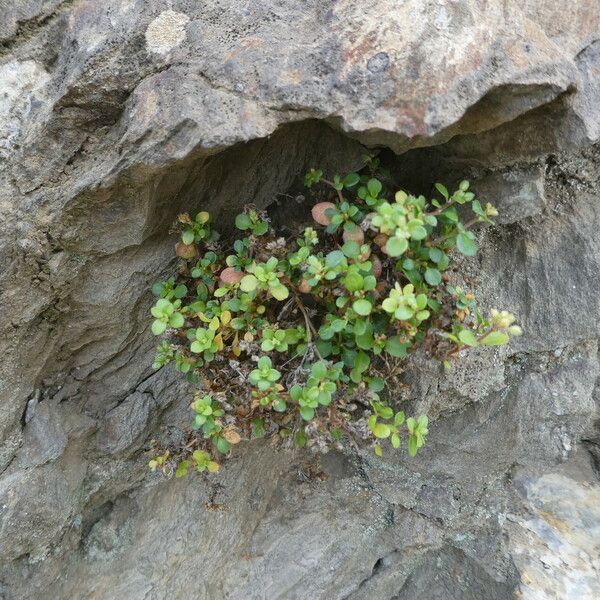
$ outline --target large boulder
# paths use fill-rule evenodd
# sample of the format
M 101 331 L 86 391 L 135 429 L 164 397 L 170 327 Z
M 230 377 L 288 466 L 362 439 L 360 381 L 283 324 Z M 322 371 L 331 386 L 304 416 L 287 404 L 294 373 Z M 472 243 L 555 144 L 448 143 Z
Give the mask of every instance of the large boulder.
M 0 36 L 0 597 L 203 598 L 514 598 L 592 598 L 600 596 L 596 547 L 600 434 L 592 426 L 597 415 L 600 251 L 599 165 L 600 105 L 600 5 L 594 0 L 577 0 L 568 6 L 546 0 L 401 2 L 264 0 L 260 2 L 125 0 L 19 0 L 1 5 Z M 434 181 L 474 180 L 474 188 L 501 208 L 500 227 L 480 232 L 481 255 L 463 263 L 485 305 L 509 308 L 522 320 L 526 334 L 510 350 L 474 354 L 449 376 L 425 360 L 414 360 L 407 374 L 413 402 L 434 416 L 430 443 L 415 461 L 393 455 L 381 460 L 350 448 L 318 458 L 300 453 L 275 453 L 259 441 L 239 448 L 220 476 L 172 482 L 147 472 L 149 440 L 182 436 L 188 421 L 189 388 L 171 371 L 152 372 L 153 340 L 148 328 L 149 285 L 173 267 L 170 225 L 181 210 L 209 209 L 224 229 L 243 203 L 280 204 L 288 216 L 298 211 L 299 175 L 317 165 L 329 172 L 359 167 L 365 147 L 378 148 L 402 185 L 427 193 Z

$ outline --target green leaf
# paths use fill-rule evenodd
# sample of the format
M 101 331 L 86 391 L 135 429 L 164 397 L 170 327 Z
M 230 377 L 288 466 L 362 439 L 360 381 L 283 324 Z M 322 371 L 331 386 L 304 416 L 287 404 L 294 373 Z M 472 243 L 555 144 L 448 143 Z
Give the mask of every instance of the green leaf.
M 279 286 L 270 287 L 270 291 L 274 298 L 280 301 L 287 299 L 289 295 L 289 289 L 282 284 L 278 285 Z
M 237 215 L 235 219 L 235 224 L 238 229 L 243 230 L 247 230 L 252 226 L 252 222 L 250 218 L 247 214 L 243 213 Z
M 178 284 L 174 290 L 174 294 L 175 298 L 180 299 L 184 297 L 187 293 L 188 291 L 187 287 L 183 284 Z
M 252 233 L 257 236 L 259 236 L 265 234 L 268 230 L 269 224 L 265 221 L 261 221 L 252 228 Z
M 492 346 L 496 346 L 506 344 L 509 340 L 509 335 L 503 332 L 497 331 L 493 331 L 484 337 L 481 341 L 482 345 Z
M 347 324 L 345 320 L 341 319 L 334 319 L 331 323 L 330 327 L 333 331 L 337 333 L 345 329 L 345 328 Z
M 414 434 L 409 436 L 408 445 L 408 452 L 411 457 L 412 457 L 416 456 L 417 452 L 417 438 Z
M 340 296 L 340 297 L 336 299 L 335 304 L 338 308 L 344 308 L 350 299 L 348 296 Z
M 332 352 L 332 345 L 330 342 L 320 339 L 316 339 L 315 345 L 322 357 L 327 358 Z
M 440 284 L 442 277 L 440 271 L 436 269 L 432 268 L 427 268 L 424 275 L 425 279 L 429 285 L 436 286 Z
M 458 214 L 455 208 L 453 207 L 450 208 L 443 211 L 442 216 L 448 221 L 453 223 L 457 223 L 459 219 Z
M 407 320 L 412 317 L 414 313 L 413 309 L 407 306 L 401 306 L 396 309 L 394 313 L 394 317 L 399 320 Z
M 330 327 L 326 326 L 322 326 L 319 330 L 319 335 L 322 340 L 329 340 L 333 338 L 335 331 Z
M 257 288 L 258 284 L 258 279 L 253 275 L 250 274 L 243 277 L 240 283 L 240 289 L 245 292 L 252 292 Z
M 382 183 L 378 180 L 373 178 L 368 181 L 367 186 L 369 193 L 372 197 L 377 197 L 380 192 L 382 188 Z
M 355 368 L 350 371 L 350 378 L 353 382 L 357 384 L 361 382 L 362 380 L 362 372 Z
M 314 416 L 315 412 L 313 408 L 309 407 L 301 407 L 300 409 L 300 413 L 303 419 L 307 421 L 311 420 Z
M 178 312 L 175 312 L 170 316 L 169 321 L 169 325 L 174 328 L 179 328 L 183 326 L 184 322 L 184 318 L 182 314 Z
M 386 342 L 385 349 L 391 356 L 402 358 L 407 355 L 407 349 L 410 344 L 401 342 L 399 336 L 394 336 L 389 338 Z
M 197 285 L 196 290 L 197 295 L 200 299 L 204 301 L 207 300 L 208 296 L 208 288 L 206 284 L 201 282 Z
M 182 240 L 184 244 L 192 244 L 194 241 L 194 237 L 195 239 L 194 231 L 190 228 L 188 228 L 183 231 L 182 236 Z
M 388 239 L 385 248 L 389 256 L 396 257 L 401 255 L 407 250 L 408 246 L 408 241 L 403 238 L 392 237 Z
M 354 368 L 361 372 L 366 370 L 369 366 L 371 361 L 369 355 L 361 351 L 356 355 Z
M 360 246 L 356 241 L 350 240 L 342 245 L 342 250 L 345 256 L 349 258 L 355 258 L 359 256 L 360 252 Z
M 383 405 L 384 404 L 377 404 L 376 407 L 376 411 L 379 416 L 385 419 L 391 419 L 393 416 L 393 411 L 391 407 Z
M 364 277 L 363 288 L 364 291 L 370 291 L 374 290 L 377 284 L 377 279 L 372 275 L 368 275 Z
M 444 253 L 438 248 L 429 248 L 429 258 L 436 264 L 443 260 Z
M 417 225 L 410 228 L 410 234 L 412 239 L 417 240 L 422 240 L 426 238 L 427 236 L 427 231 L 424 227 L 420 225 Z
M 391 429 L 388 425 L 381 423 L 376 423 L 372 429 L 372 432 L 375 437 L 380 439 L 384 439 L 389 437 L 391 433 Z
M 355 272 L 351 272 L 346 275 L 343 282 L 348 291 L 353 292 L 361 290 L 363 287 L 364 280 L 362 276 Z
M 377 393 L 383 390 L 385 386 L 385 381 L 380 377 L 371 377 L 368 381 L 368 386 L 370 390 Z
M 326 265 L 330 267 L 334 268 L 343 263 L 345 259 L 344 253 L 338 249 L 327 254 L 325 258 Z
M 327 373 L 327 364 L 323 361 L 319 361 L 314 363 L 311 368 L 311 372 L 314 377 L 318 379 L 322 379 L 326 377 Z
M 257 417 L 252 420 L 253 434 L 255 438 L 263 438 L 266 432 L 264 423 L 263 419 Z
M 471 205 L 473 212 L 479 216 L 483 217 L 487 217 L 485 212 L 482 208 L 480 203 L 478 200 L 474 200 Z
M 308 441 L 308 438 L 303 428 L 296 433 L 295 440 L 295 446 L 300 449 L 305 447 Z
M 466 329 L 464 329 L 459 332 L 458 337 L 460 341 L 464 344 L 469 346 L 474 347 L 478 346 L 478 342 L 476 337 L 473 331 Z
M 435 186 L 439 193 L 447 200 L 448 200 L 449 196 L 449 192 L 445 186 L 439 183 L 436 183 Z
M 182 460 L 179 464 L 176 470 L 175 475 L 176 478 L 180 478 L 186 475 L 188 471 L 190 464 L 191 464 L 189 460 Z
M 477 246 L 473 239 L 466 233 L 460 233 L 457 237 L 456 241 L 458 250 L 463 254 L 467 256 L 474 256 L 477 252 Z
M 360 176 L 356 173 L 350 173 L 344 177 L 343 182 L 344 187 L 349 188 L 350 188 L 356 185 L 356 184 L 360 182 Z
M 366 316 L 370 314 L 372 310 L 372 303 L 365 299 L 359 299 L 353 302 L 352 309 L 358 314 L 362 316 Z
M 167 326 L 167 324 L 162 321 L 156 320 L 152 323 L 151 329 L 153 334 L 156 335 L 160 335 L 166 330 Z
M 394 449 L 398 449 L 400 446 L 400 438 L 398 434 L 397 433 L 393 433 L 391 437 L 391 443 Z
M 371 332 L 366 332 L 366 333 L 355 336 L 356 343 L 359 348 L 366 350 L 372 350 L 373 346 L 373 337 Z
M 231 447 L 230 443 L 222 437 L 216 437 L 215 440 L 215 444 L 219 452 L 223 454 L 227 454 L 229 451 Z

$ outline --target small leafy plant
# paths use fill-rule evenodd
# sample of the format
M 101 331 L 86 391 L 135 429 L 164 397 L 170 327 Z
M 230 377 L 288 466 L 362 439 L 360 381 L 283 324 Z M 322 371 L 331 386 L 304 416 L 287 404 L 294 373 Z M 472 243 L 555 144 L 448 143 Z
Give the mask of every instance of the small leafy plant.
M 295 240 L 278 237 L 265 213 L 250 205 L 234 221 L 245 236 L 231 243 L 220 242 L 207 212 L 180 216 L 181 238 L 175 249 L 182 260 L 179 276 L 155 284 L 153 291 L 158 298 L 151 310 L 153 334 L 165 337 L 156 350 L 155 369 L 170 363 L 200 389 L 191 405 L 194 415 L 190 442 L 177 452 L 166 449 L 150 461 L 151 468 L 165 471 L 169 461 L 178 461 L 176 476 L 183 476 L 191 467 L 201 472 L 218 472 L 217 455 L 227 455 L 239 441 L 271 434 L 282 442 L 324 450 L 337 444 L 346 436 L 361 446 L 370 445 L 379 456 L 387 445 L 395 450 L 404 446 L 411 457 L 425 444 L 429 425 L 427 415 L 407 417 L 385 383 L 395 389 L 409 355 L 419 348 L 447 365 L 466 348 L 503 345 L 522 333 L 512 314 L 494 309 L 486 316 L 478 310 L 474 295 L 453 284 L 450 267 L 456 255 L 474 256 L 478 250 L 472 227 L 482 223 L 491 224 L 498 211 L 489 203 L 482 207 L 464 180 L 452 195 L 442 184 L 436 184 L 438 198 L 429 199 L 386 187 L 377 173 L 378 160 L 368 157 L 366 171 L 325 179 L 321 170 L 310 170 L 305 181 L 308 188 L 315 188 L 321 197 L 311 209 L 312 224 L 299 230 Z M 473 215 L 465 223 L 462 218 L 467 206 Z

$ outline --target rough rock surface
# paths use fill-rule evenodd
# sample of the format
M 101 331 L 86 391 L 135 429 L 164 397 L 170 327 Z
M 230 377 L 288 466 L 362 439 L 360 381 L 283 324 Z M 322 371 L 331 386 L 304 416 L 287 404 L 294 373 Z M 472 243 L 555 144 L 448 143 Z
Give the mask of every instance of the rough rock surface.
M 600 6 L 595 0 L 576 0 L 568 6 L 546 0 L 291 1 L 0 0 L 0 497 L 0 598 L 282 598 L 315 599 L 514 598 L 599 598 L 600 434 L 597 429 L 600 248 L 599 166 L 600 102 Z M 481 232 L 482 253 L 464 265 L 485 304 L 506 307 L 521 317 L 526 334 L 508 351 L 475 353 L 451 376 L 416 360 L 408 374 L 414 404 L 435 416 L 430 443 L 416 461 L 390 456 L 382 460 L 348 450 L 315 460 L 300 453 L 270 453 L 258 442 L 242 447 L 218 478 L 169 482 L 147 474 L 145 449 L 152 437 L 180 435 L 188 420 L 186 386 L 170 372 L 150 370 L 153 341 L 148 329 L 149 285 L 173 265 L 169 225 L 180 209 L 207 208 L 225 224 L 243 202 L 293 202 L 282 193 L 296 188 L 299 174 L 317 164 L 328 171 L 358 166 L 364 145 L 382 147 L 401 184 L 426 193 L 434 180 L 451 182 L 465 176 L 503 211 L 499 227 Z

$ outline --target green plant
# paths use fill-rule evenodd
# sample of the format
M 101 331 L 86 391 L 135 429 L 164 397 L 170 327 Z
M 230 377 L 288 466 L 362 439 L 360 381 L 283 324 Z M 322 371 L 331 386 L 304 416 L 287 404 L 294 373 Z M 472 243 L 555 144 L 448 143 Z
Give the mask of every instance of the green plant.
M 179 299 L 171 301 L 164 298 L 160 298 L 151 310 L 152 317 L 156 317 L 151 326 L 152 332 L 156 335 L 161 335 L 168 327 L 177 328 L 181 328 L 184 324 L 184 316 L 179 310 L 181 303 Z
M 198 213 L 192 221 L 187 212 L 179 216 L 179 222 L 183 225 L 181 237 L 183 244 L 188 245 L 201 242 L 209 242 L 214 241 L 219 238 L 215 231 L 209 226 L 210 216 L 208 212 L 203 211 Z
M 182 260 L 180 275 L 154 285 L 153 292 L 159 297 L 152 310 L 154 334 L 167 336 L 158 347 L 154 365 L 157 369 L 171 362 L 202 390 L 192 402 L 194 432 L 188 445 L 153 459 L 154 469 L 179 459 L 176 475 L 181 476 L 192 466 L 199 471 L 218 471 L 212 451 L 226 455 L 240 440 L 272 434 L 283 443 L 324 449 L 349 436 L 359 445 L 370 444 L 380 456 L 386 445 L 394 449 L 405 447 L 411 457 L 425 444 L 429 424 L 426 414 L 407 418 L 397 399 L 386 390 L 397 388 L 406 361 L 418 347 L 447 366 L 466 348 L 503 345 L 522 332 L 511 313 L 494 310 L 482 315 L 473 294 L 452 283 L 448 272 L 457 253 L 472 257 L 478 251 L 473 226 L 492 223 L 497 211 L 490 203 L 482 207 L 464 180 L 452 195 L 440 184 L 435 185 L 439 198 L 429 199 L 386 187 L 377 159 L 369 157 L 364 171 L 325 179 L 321 170 L 313 170 L 306 175 L 306 186 L 316 189 L 321 199 L 310 210 L 316 225 L 299 228 L 298 235 L 281 243 L 266 214 L 249 205 L 236 219 L 236 226 L 248 236 L 230 243 L 218 241 L 207 213 L 179 217 L 183 237 L 176 250 Z M 468 206 L 473 216 L 464 222 L 462 216 Z
M 280 379 L 281 373 L 276 369 L 272 368 L 272 363 L 269 357 L 264 356 L 259 359 L 257 368 L 250 372 L 248 378 L 249 382 L 253 385 L 256 385 L 260 391 L 264 391 L 270 388 L 276 382 Z
M 268 291 L 272 296 L 278 300 L 285 300 L 289 295 L 289 291 L 287 287 L 281 283 L 281 278 L 284 274 L 279 268 L 277 257 L 270 257 L 266 263 L 252 264 L 245 269 L 249 274 L 244 276 L 240 282 L 240 287 L 243 292 L 253 292 L 256 290 L 261 290 Z
M 248 230 L 254 235 L 257 236 L 265 234 L 268 230 L 269 226 L 268 221 L 263 219 L 258 211 L 252 207 L 248 207 L 245 212 L 238 215 L 235 220 L 235 224 L 237 228 L 243 231 Z

